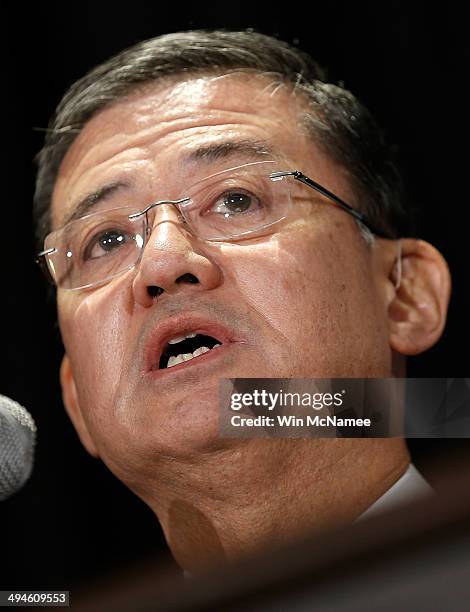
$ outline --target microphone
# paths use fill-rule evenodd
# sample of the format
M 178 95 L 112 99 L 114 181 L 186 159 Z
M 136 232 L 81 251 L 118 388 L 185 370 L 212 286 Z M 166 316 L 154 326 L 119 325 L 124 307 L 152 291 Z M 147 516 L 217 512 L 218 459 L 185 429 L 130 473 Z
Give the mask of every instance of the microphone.
M 14 400 L 0 394 L 0 501 L 4 500 L 21 489 L 28 479 L 32 471 L 34 459 L 34 450 L 36 434 L 36 426 L 33 419 L 27 410 Z

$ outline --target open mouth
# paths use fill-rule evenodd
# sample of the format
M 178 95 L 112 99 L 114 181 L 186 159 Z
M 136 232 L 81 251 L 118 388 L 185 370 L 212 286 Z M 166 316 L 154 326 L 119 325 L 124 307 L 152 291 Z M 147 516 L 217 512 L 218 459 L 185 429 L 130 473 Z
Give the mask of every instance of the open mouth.
M 158 369 L 163 369 L 170 368 L 181 363 L 195 359 L 204 354 L 221 346 L 221 342 L 212 336 L 194 332 L 191 332 L 171 339 L 166 343 L 161 354 L 158 365 Z

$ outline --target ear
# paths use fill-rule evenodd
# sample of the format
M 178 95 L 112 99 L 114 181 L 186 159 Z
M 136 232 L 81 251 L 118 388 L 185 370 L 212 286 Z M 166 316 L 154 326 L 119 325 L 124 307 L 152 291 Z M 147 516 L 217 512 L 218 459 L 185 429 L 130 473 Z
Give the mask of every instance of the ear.
M 82 443 L 90 454 L 95 457 L 99 456 L 98 451 L 90 435 L 86 424 L 83 418 L 79 403 L 78 396 L 74 379 L 71 364 L 67 354 L 65 353 L 61 363 L 60 372 L 60 379 L 62 390 L 62 394 L 64 405 Z
M 451 289 L 451 282 L 449 270 L 446 261 L 436 248 L 425 241 L 407 238 L 398 240 L 401 246 L 401 264 L 394 265 L 388 277 L 394 288 L 388 309 L 390 347 L 402 355 L 413 355 L 421 353 L 434 345 L 440 337 L 445 325 Z

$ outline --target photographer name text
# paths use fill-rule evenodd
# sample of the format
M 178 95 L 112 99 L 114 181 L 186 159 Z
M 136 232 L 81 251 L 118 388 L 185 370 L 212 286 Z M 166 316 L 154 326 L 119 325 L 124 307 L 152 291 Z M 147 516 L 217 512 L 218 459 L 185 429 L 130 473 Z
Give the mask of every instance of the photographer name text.
M 334 415 L 322 417 L 318 415 L 314 416 L 307 415 L 306 417 L 301 417 L 290 415 L 277 415 L 273 417 L 262 415 L 254 417 L 244 417 L 238 414 L 231 417 L 230 422 L 233 427 L 306 427 L 312 426 L 319 427 L 371 427 L 371 420 L 367 418 L 342 418 Z

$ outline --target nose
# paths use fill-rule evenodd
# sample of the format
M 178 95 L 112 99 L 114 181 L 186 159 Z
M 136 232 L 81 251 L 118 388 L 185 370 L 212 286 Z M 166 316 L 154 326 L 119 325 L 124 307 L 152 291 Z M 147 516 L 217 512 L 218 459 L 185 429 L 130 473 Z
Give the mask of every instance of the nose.
M 196 292 L 213 289 L 220 284 L 222 275 L 219 267 L 204 251 L 204 243 L 189 232 L 176 207 L 170 204 L 163 204 L 154 208 L 154 222 L 148 226 L 149 233 L 133 283 L 133 291 L 136 302 L 145 308 L 152 305 L 157 297 L 165 292 L 169 294 L 176 294 L 182 292 Z

